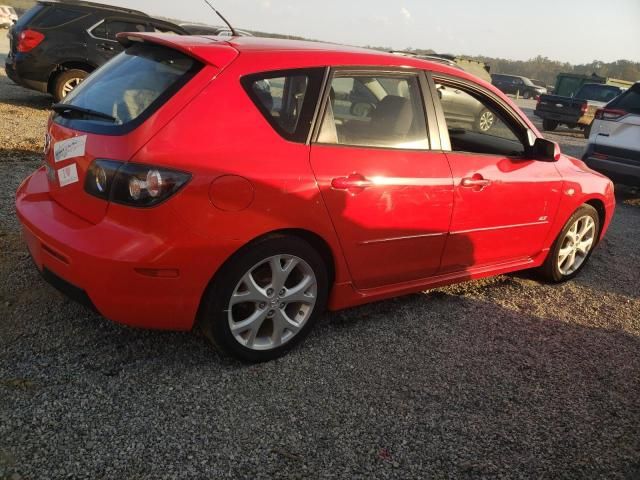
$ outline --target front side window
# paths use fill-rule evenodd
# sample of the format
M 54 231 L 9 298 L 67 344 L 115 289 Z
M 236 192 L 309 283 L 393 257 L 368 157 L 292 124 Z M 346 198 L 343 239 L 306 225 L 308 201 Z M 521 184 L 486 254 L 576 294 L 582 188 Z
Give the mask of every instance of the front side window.
M 247 76 L 242 79 L 243 87 L 265 118 L 278 133 L 288 140 L 299 142 L 306 141 L 320 90 L 324 68 L 319 68 L 269 72 Z
M 56 119 L 59 123 L 74 122 L 72 128 L 100 133 L 119 132 L 118 128 L 132 124 L 132 128 L 140 121 L 147 117 L 192 77 L 201 68 L 201 64 L 191 57 L 175 50 L 155 45 L 139 44 L 131 47 L 101 67 L 66 97 L 63 104 L 70 106 L 67 116 L 57 114 Z M 83 114 L 79 109 L 90 110 L 100 115 Z
M 355 75 L 339 74 L 331 80 L 330 92 L 318 139 L 318 143 L 405 149 L 427 149 L 429 145 L 428 140 L 425 115 L 418 77 L 413 75 L 380 75 L 362 74 Z
M 475 91 L 453 83 L 449 83 L 445 80 L 436 80 L 436 88 L 445 119 L 453 151 L 512 156 L 521 156 L 526 152 L 523 144 L 516 133 L 517 129 L 506 120 L 506 114 L 485 97 Z

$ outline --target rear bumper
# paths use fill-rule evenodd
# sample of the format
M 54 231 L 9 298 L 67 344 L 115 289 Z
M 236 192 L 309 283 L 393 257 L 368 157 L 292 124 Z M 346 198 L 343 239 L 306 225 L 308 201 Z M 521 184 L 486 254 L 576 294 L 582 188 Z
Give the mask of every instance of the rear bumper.
M 579 125 L 587 126 L 591 124 L 593 120 L 593 116 L 578 116 L 571 114 L 566 114 L 554 112 L 544 111 L 538 110 L 534 110 L 534 115 L 544 120 L 550 120 L 555 121 L 562 124 Z
M 143 227 L 123 225 L 107 218 L 95 225 L 87 222 L 61 206 L 49 196 L 45 169 L 39 169 L 21 185 L 16 196 L 16 211 L 22 226 L 23 235 L 35 264 L 47 280 L 70 297 L 96 310 L 105 317 L 116 322 L 137 327 L 176 330 L 190 330 L 193 326 L 204 290 L 219 264 L 209 242 L 199 241 L 182 225 L 174 225 L 170 228 L 148 224 Z M 155 272 L 160 270 L 176 275 L 160 277 Z M 165 217 L 165 224 L 171 224 L 172 220 Z
M 5 62 L 5 71 L 8 77 L 15 83 L 21 86 L 44 93 L 48 93 L 48 72 L 43 72 L 35 78 L 32 73 L 25 72 L 23 67 L 22 67 L 20 59 L 9 56 Z
M 605 154 L 598 152 L 594 152 L 594 147 L 590 144 L 582 159 L 590 168 L 603 174 L 617 182 L 632 185 L 640 185 L 640 152 L 627 152 L 625 156 L 619 155 Z

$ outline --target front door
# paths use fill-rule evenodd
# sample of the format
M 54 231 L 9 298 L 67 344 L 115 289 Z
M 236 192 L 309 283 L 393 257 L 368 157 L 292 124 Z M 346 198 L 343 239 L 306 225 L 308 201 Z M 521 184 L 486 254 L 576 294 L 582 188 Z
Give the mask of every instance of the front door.
M 450 83 L 445 78 L 436 80 L 436 84 L 455 85 L 464 97 L 465 108 L 477 115 L 488 110 L 493 113 L 493 124 L 486 130 L 478 128 L 476 122 L 462 129 L 456 118 L 450 118 L 445 105 L 441 105 L 446 124 L 455 123 L 455 128 L 449 127 L 448 132 L 451 150 L 447 155 L 452 171 L 454 187 L 454 205 L 449 237 L 443 258 L 442 273 L 462 271 L 474 266 L 478 267 L 514 261 L 524 261 L 540 253 L 560 200 L 562 181 L 554 163 L 528 158 L 527 135 L 526 128 L 513 119 L 509 112 L 492 100 L 489 92 L 484 93 L 480 87 L 465 88 L 464 84 Z
M 311 162 L 322 195 L 340 240 L 356 288 L 364 289 L 419 279 L 434 275 L 439 268 L 450 220 L 453 194 L 451 175 L 446 157 L 442 152 L 430 151 L 424 103 L 418 74 L 337 71 L 333 75 L 320 130 L 311 149 Z

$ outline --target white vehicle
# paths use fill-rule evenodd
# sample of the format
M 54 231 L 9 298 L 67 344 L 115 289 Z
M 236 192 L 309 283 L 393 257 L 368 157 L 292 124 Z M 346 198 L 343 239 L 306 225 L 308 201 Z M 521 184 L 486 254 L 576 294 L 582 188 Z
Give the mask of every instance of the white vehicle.
M 12 6 L 0 5 L 0 27 L 5 28 L 10 28 L 18 19 L 16 12 Z
M 640 82 L 637 82 L 625 92 L 596 112 L 589 139 L 589 143 L 583 159 L 589 167 L 606 175 L 615 181 L 626 184 L 640 186 Z

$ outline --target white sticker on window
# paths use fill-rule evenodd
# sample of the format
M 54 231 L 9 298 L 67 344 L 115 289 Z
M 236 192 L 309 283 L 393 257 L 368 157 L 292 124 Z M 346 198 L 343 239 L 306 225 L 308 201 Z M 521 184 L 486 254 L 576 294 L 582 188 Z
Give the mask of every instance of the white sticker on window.
M 70 138 L 59 142 L 54 145 L 54 160 L 56 163 L 67 159 L 82 156 L 84 156 L 87 137 L 87 135 Z
M 73 183 L 78 182 L 79 178 L 78 177 L 77 168 L 75 163 L 67 166 L 59 170 L 58 171 L 58 177 L 60 186 L 63 187 Z

